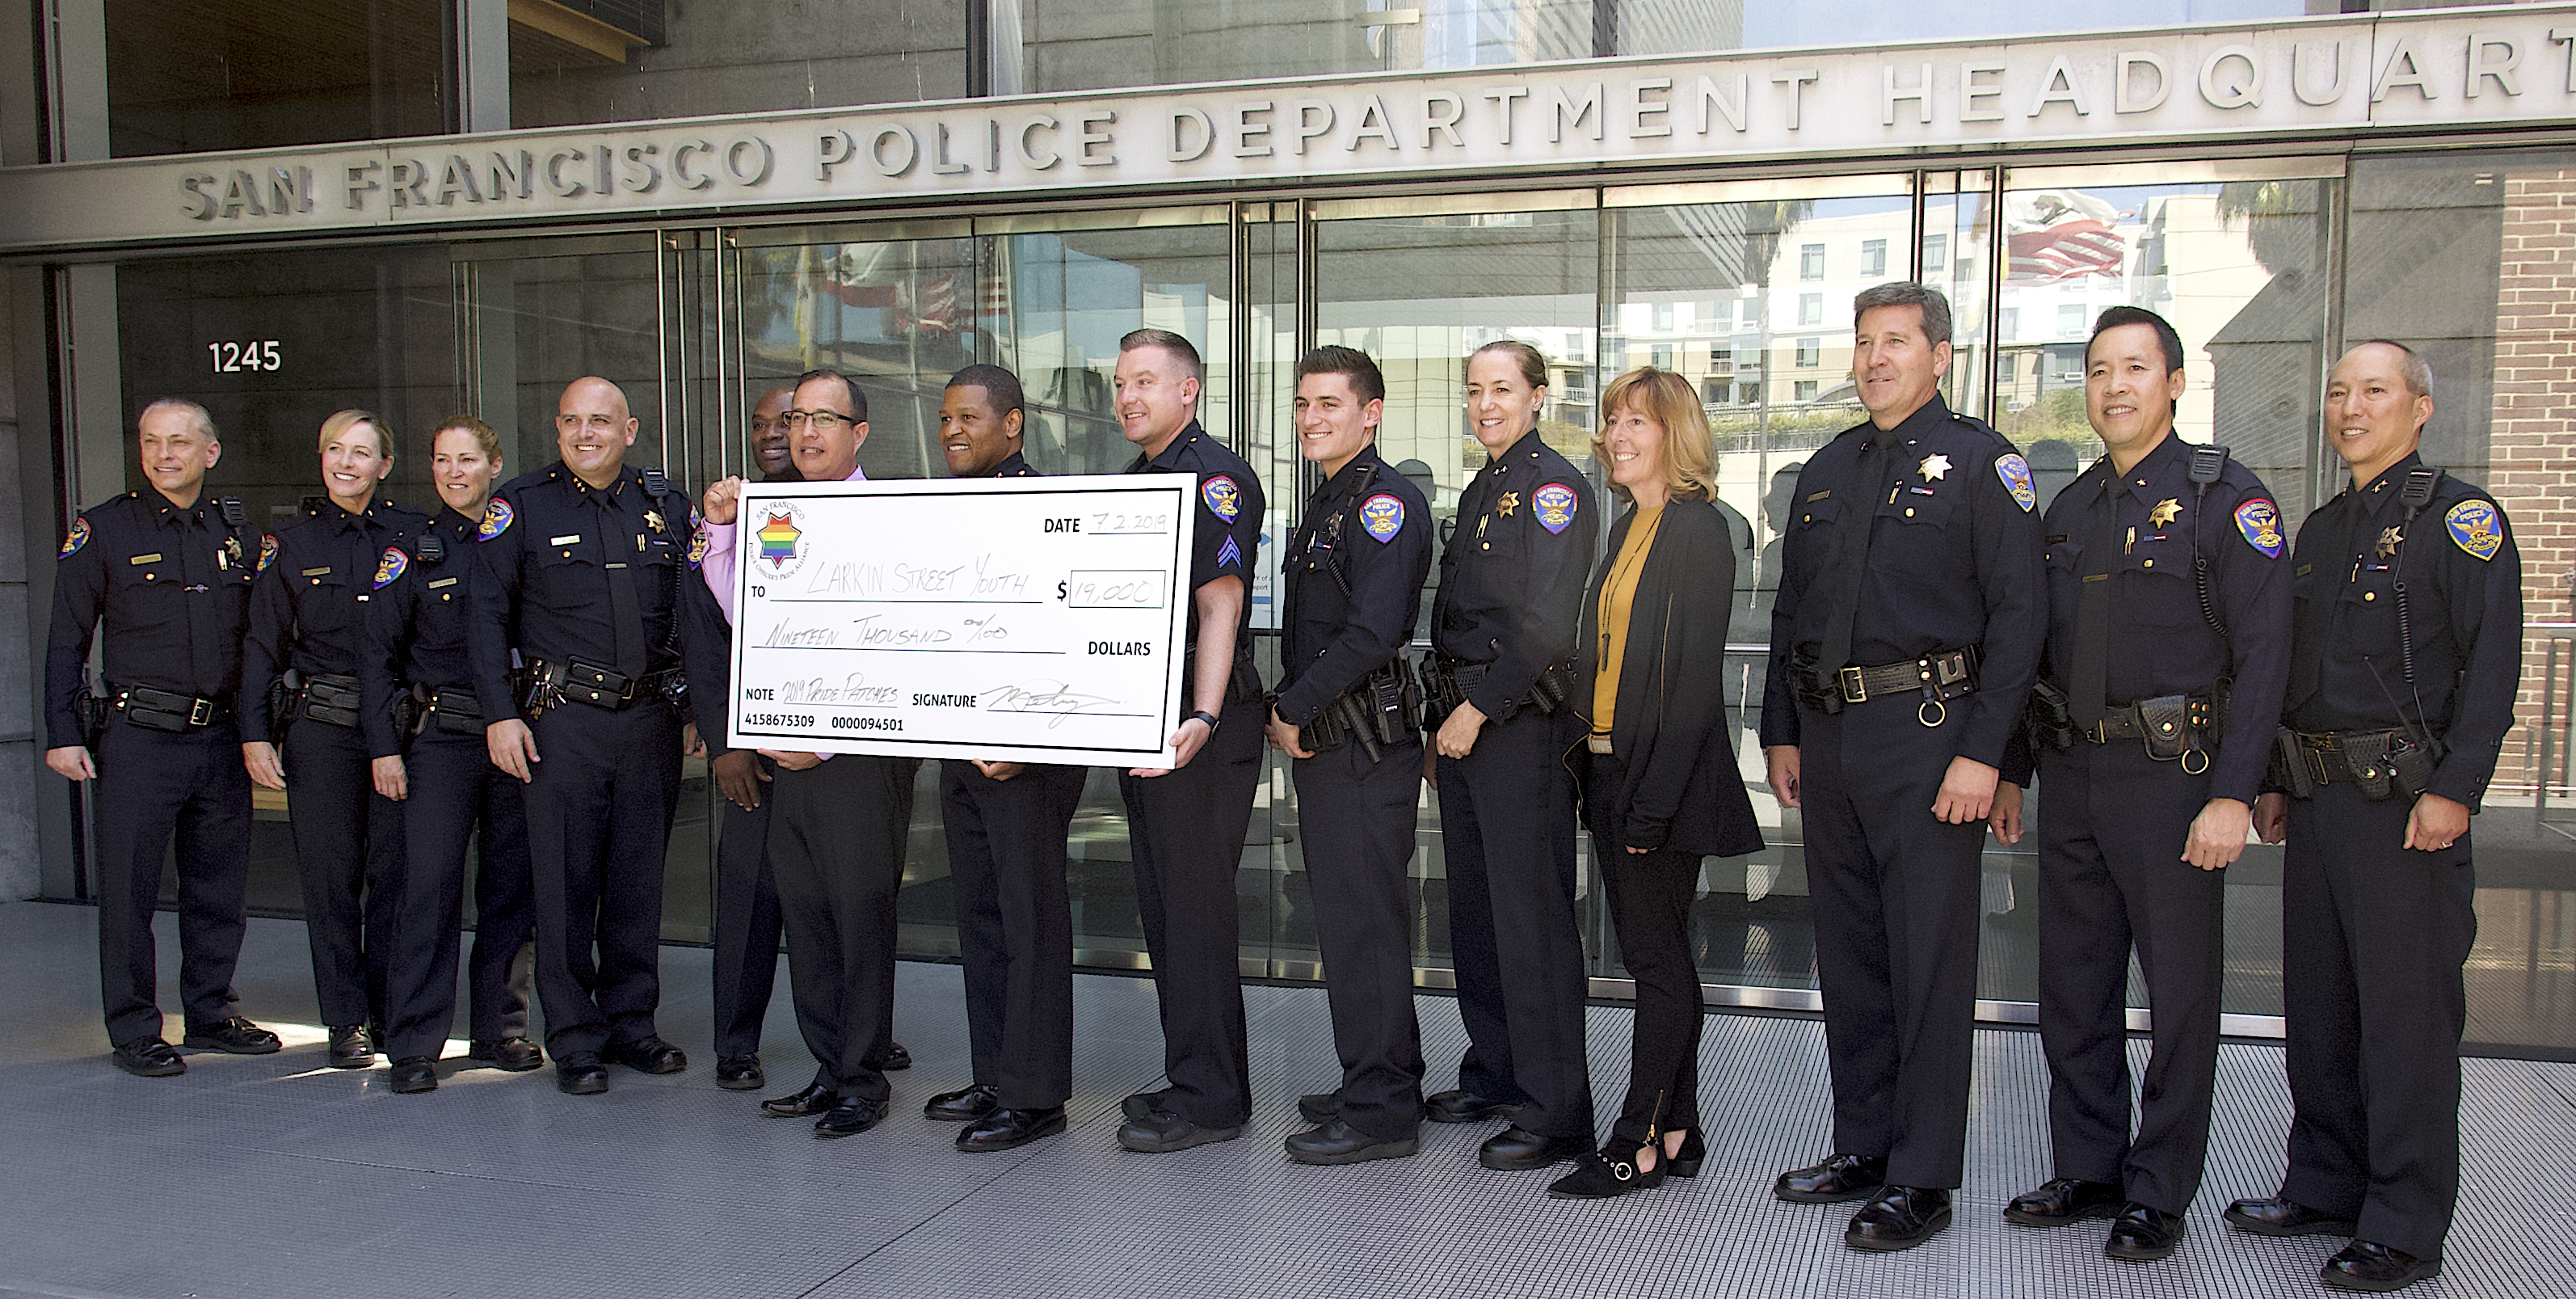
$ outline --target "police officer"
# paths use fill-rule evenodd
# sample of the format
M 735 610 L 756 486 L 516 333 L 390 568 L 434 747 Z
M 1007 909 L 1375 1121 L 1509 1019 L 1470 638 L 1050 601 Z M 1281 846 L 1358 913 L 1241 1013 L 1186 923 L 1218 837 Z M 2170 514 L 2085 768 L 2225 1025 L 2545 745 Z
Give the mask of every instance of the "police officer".
M 479 526 L 468 645 L 492 763 L 524 783 L 537 921 L 537 984 L 560 1089 L 573 1095 L 604 1092 L 609 1061 L 658 1075 L 683 1071 L 687 1057 L 655 1032 L 664 859 L 678 793 L 682 722 L 674 701 L 684 691 L 675 614 L 684 561 L 687 502 L 660 480 L 623 464 L 639 426 L 616 384 L 587 376 L 569 383 L 557 403 L 558 462 L 512 481 L 490 500 Z
M 1433 523 L 1422 492 L 1380 460 L 1374 442 L 1383 413 L 1384 381 L 1377 363 L 1359 350 L 1327 346 L 1310 351 L 1297 365 L 1296 415 L 1299 451 L 1326 479 L 1308 502 L 1285 563 L 1285 641 L 1282 678 L 1267 721 L 1270 745 L 1294 758 L 1307 879 L 1342 1074 L 1334 1091 L 1300 1099 L 1301 1114 L 1318 1126 L 1285 1139 L 1290 1158 L 1310 1164 L 1348 1164 L 1417 1153 L 1423 1065 L 1413 998 L 1409 864 L 1413 857 L 1423 758 L 1407 654 L 1431 557 Z
M 1868 1200 L 1844 1233 L 1852 1249 L 1909 1249 L 1948 1225 L 1963 1170 L 1977 959 L 1980 848 L 2004 752 L 2040 658 L 2045 609 L 2036 500 L 2026 463 L 1991 427 L 1948 410 L 1937 389 L 1951 359 L 1949 303 L 1938 291 L 1900 281 L 1867 289 L 1855 299 L 1854 377 L 1868 418 L 1815 453 L 1802 471 L 1785 546 L 1761 729 L 1772 788 L 1783 807 L 1802 807 L 1834 1097 L 1834 1155 L 1777 1179 L 1774 1196 L 1801 1204 Z
M 2266 486 L 2218 447 L 2191 448 L 2173 434 L 2173 412 L 2184 385 L 2182 344 L 2167 320 L 2127 305 L 2102 312 L 2087 348 L 2087 417 L 2107 450 L 2043 515 L 2050 632 L 2042 684 L 2035 686 L 2028 737 L 2010 747 L 1990 822 L 2003 843 L 2016 843 L 2034 756 L 2047 781 L 2039 827 L 2039 1028 L 2051 1071 L 2051 1147 L 2056 1175 L 2006 1208 L 2007 1221 L 2039 1228 L 2117 1214 L 2105 1248 L 2111 1258 L 2145 1262 L 2175 1251 L 2202 1175 L 2214 1088 L 2222 994 L 2224 869 L 2241 855 L 2288 673 L 2290 595 L 2279 512 Z M 2145 973 L 2155 1041 L 2133 1140 L 2125 997 L 2131 946 Z
M 1132 768 L 1119 779 L 1129 824 L 1139 904 L 1160 1004 L 1168 1087 L 1125 1097 L 1118 1140 L 1131 1151 L 1165 1152 L 1238 1137 L 1250 1114 L 1246 1029 L 1238 975 L 1239 925 L 1234 882 L 1263 762 L 1263 695 L 1248 633 L 1250 584 L 1264 512 L 1262 487 L 1247 462 L 1207 434 L 1194 416 L 1204 373 L 1197 348 L 1177 334 L 1147 327 L 1124 335 L 1114 375 L 1116 409 L 1125 435 L 1141 452 L 1128 473 L 1191 473 L 1198 482 L 1181 718 L 1169 742 L 1177 755 L 1173 769 Z
M 195 402 L 164 398 L 145 407 L 138 421 L 140 464 L 150 489 L 123 493 L 76 517 L 60 549 L 48 650 L 46 694 L 47 767 L 70 780 L 97 779 L 95 831 L 103 1003 L 114 1064 L 137 1077 L 184 1073 L 183 1057 L 162 1038 L 152 920 L 163 867 L 176 835 L 185 1045 L 244 1055 L 279 1051 L 279 1037 L 237 1014 L 232 978 L 243 934 L 251 806 L 234 717 L 250 588 L 264 549 L 238 498 L 204 496 L 204 478 L 222 453 L 210 415 Z M 105 696 L 92 697 L 87 660 L 103 617 Z
M 774 987 L 782 925 L 774 876 L 766 850 L 769 811 L 761 788 L 772 779 L 768 762 L 753 751 L 726 748 L 726 713 L 731 701 L 726 624 L 701 625 L 702 635 L 685 639 L 688 646 L 709 645 L 714 653 L 690 660 L 691 705 L 718 789 L 725 801 L 720 814 L 713 908 L 713 1013 L 717 1084 L 729 1090 L 757 1090 L 767 1082 L 758 1057 L 763 1025 Z M 777 386 L 761 396 L 750 413 L 748 447 L 754 471 L 765 481 L 793 481 L 797 477 L 782 415 L 792 404 L 794 385 Z M 702 582 L 688 582 L 683 602 L 691 617 L 702 618 L 715 607 Z M 703 530 L 692 539 L 692 569 L 704 556 Z
M 1590 1151 L 1595 1116 L 1585 1049 L 1585 972 L 1574 912 L 1576 795 L 1564 754 L 1580 740 L 1580 721 L 1566 704 L 1572 690 L 1578 615 L 1599 526 L 1585 477 L 1535 432 L 1547 390 L 1547 361 L 1525 342 L 1486 343 L 1467 359 L 1466 403 L 1471 433 L 1492 457 L 1460 497 L 1431 618 L 1435 656 L 1426 667 L 1427 726 L 1433 728 L 1459 1006 L 1470 1040 L 1454 1089 L 1430 1097 L 1426 1112 L 1434 1121 L 1460 1123 L 1512 1116 L 1514 1124 L 1481 1145 L 1480 1163 L 1497 1170 L 1535 1169 Z
M 790 978 L 799 1026 L 819 1069 L 803 1091 L 763 1102 L 767 1112 L 784 1116 L 817 1116 L 813 1132 L 820 1138 L 847 1137 L 874 1127 L 888 1111 L 897 896 L 903 870 L 919 760 L 860 754 L 830 755 L 763 749 L 774 773 L 766 851 L 772 862 L 791 959 Z M 857 455 L 869 432 L 864 394 L 841 372 L 816 369 L 798 379 L 791 408 L 782 413 L 799 479 L 815 482 L 864 481 Z M 708 493 L 707 584 L 731 595 L 740 481 L 730 478 Z
M 2487 492 L 2424 464 L 2417 449 L 2433 407 L 2431 369 L 2398 343 L 2371 341 L 2346 352 L 2332 371 L 2325 401 L 2326 441 L 2351 469 L 2352 485 L 2307 518 L 2292 558 L 2296 608 L 2280 788 L 2258 799 L 2254 825 L 2266 842 L 2287 838 L 2282 902 L 2287 1073 L 2294 1106 L 2285 1179 L 2277 1196 L 2236 1201 L 2225 1214 L 2236 1227 L 2269 1236 L 2352 1236 L 2320 1274 L 2330 1287 L 2388 1292 L 2438 1274 L 2458 1192 L 2459 1045 L 2466 1017 L 2462 968 L 2476 932 L 2470 823 L 2494 770 L 2518 685 L 2522 617 L 2520 558 L 2505 515 Z
M 320 472 L 327 497 L 275 531 L 276 555 L 254 582 L 244 654 L 243 760 L 254 783 L 287 791 L 319 1009 L 328 1033 L 328 1064 L 335 1069 L 365 1068 L 373 1063 L 385 1015 L 386 980 L 403 889 L 404 831 L 400 805 L 374 791 L 368 742 L 362 734 L 359 680 L 363 626 L 376 577 L 387 575 L 395 561 L 382 558 L 395 537 L 426 522 L 425 517 L 376 494 L 393 465 L 391 435 L 377 415 L 352 408 L 325 419 L 319 434 Z
M 470 1057 L 517 1073 L 541 1066 L 543 1052 L 527 1035 L 535 924 L 526 814 L 521 786 L 490 763 L 467 643 L 477 531 L 504 463 L 497 431 L 473 415 L 446 420 L 433 433 L 431 479 L 443 506 L 433 518 L 393 543 L 379 562 L 365 619 L 365 652 L 359 663 L 362 733 L 371 754 L 375 791 L 405 807 L 401 821 L 406 860 L 387 974 L 384 1049 L 391 1060 L 390 1089 L 401 1095 L 437 1087 L 436 1063 L 454 1019 L 468 841 L 476 848 L 474 946 L 468 966 Z
M 1089 772 L 1083 766 L 949 759 L 940 763 L 941 802 L 966 988 L 973 1075 L 967 1087 L 930 1097 L 925 1117 L 964 1124 L 953 1142 L 962 1151 L 1011 1149 L 1065 1130 L 1071 1083 L 1072 1031 L 1072 941 L 1066 844 Z M 1036 477 L 1023 453 L 1024 399 L 1019 381 L 1009 370 L 979 363 L 951 376 L 940 409 L 939 435 L 950 474 L 960 478 Z

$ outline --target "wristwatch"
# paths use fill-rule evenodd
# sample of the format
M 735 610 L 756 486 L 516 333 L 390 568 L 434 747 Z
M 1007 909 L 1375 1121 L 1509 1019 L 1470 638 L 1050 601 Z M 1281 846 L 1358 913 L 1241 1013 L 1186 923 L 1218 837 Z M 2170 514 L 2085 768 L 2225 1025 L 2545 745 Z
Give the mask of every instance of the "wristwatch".
M 1220 728 L 1221 720 L 1218 716 L 1203 710 L 1195 710 L 1186 715 L 1184 720 L 1198 720 L 1204 722 L 1208 727 L 1212 735 Z

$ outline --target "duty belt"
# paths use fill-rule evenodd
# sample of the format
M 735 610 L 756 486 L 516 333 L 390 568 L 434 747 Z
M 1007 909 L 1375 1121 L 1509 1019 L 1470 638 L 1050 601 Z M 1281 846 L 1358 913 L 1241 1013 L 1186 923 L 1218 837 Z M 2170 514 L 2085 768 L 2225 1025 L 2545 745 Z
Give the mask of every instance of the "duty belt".
M 304 680 L 296 694 L 293 715 L 296 720 L 308 719 L 340 727 L 354 729 L 360 725 L 360 698 L 355 677 L 342 674 L 317 674 Z
M 685 675 L 677 668 L 632 677 L 576 659 L 561 661 L 534 660 L 519 674 L 524 707 L 532 717 L 561 702 L 580 703 L 607 711 L 621 711 L 644 698 L 657 697 L 676 702 L 678 693 L 685 690 Z
M 183 733 L 217 724 L 232 717 L 232 704 L 228 699 L 200 697 L 141 686 L 112 687 L 106 707 L 122 714 L 129 723 L 146 728 L 172 733 Z
M 1793 692 L 1807 705 L 1827 714 L 1839 713 L 1843 707 L 1901 695 L 1917 697 L 1919 719 L 1927 726 L 1939 726 L 1946 718 L 1946 702 L 1972 693 L 1977 689 L 1977 653 L 1971 646 L 1937 651 L 1909 660 L 1874 666 L 1843 666 L 1833 674 L 1833 688 L 1818 686 L 1812 661 L 1803 666 L 1794 660 L 1789 669 Z
M 1373 763 L 1382 759 L 1382 748 L 1418 739 L 1414 724 L 1421 698 L 1405 657 L 1401 654 L 1325 705 L 1315 718 L 1300 727 L 1300 745 L 1312 753 L 1336 751 L 1357 741 Z
M 2432 773 L 2447 751 L 2439 736 L 2416 734 L 2404 729 L 2302 733 L 2283 728 L 2276 749 L 2272 782 L 2297 797 L 2310 797 L 2317 785 L 2352 784 L 2370 801 L 2381 801 L 2401 790 L 2411 796 L 2421 795 L 2429 786 Z
M 418 717 L 408 729 L 416 735 L 434 726 L 441 731 L 461 734 L 482 735 L 484 730 L 479 698 L 469 686 L 413 686 L 412 695 L 418 706 Z
M 1491 664 L 1466 662 L 1445 654 L 1434 654 L 1423 661 L 1421 691 L 1424 698 L 1423 730 L 1435 732 L 1475 689 Z M 1528 699 L 1506 701 L 1495 721 L 1505 721 L 1526 707 L 1551 716 L 1564 706 L 1572 691 L 1575 670 L 1570 660 L 1545 665 L 1531 685 Z
M 2159 761 L 2179 760 L 2188 774 L 2197 775 L 2207 770 L 2211 758 L 2201 739 L 2217 728 L 2217 708 L 2211 695 L 2172 694 L 2142 700 L 2112 708 L 2093 726 L 2073 728 L 2075 737 L 2098 746 L 2132 739 L 2143 743 L 2150 757 Z

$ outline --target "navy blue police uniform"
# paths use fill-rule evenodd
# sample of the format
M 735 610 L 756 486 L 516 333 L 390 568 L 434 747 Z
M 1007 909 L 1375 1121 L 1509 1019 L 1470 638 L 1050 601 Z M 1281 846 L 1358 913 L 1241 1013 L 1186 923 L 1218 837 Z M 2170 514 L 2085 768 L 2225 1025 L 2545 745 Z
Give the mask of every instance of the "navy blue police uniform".
M 244 931 L 251 797 L 236 721 L 242 638 L 263 538 L 241 521 L 240 501 L 203 495 L 184 508 L 149 490 L 124 493 L 77 516 L 59 553 L 46 671 L 45 718 L 48 747 L 91 747 L 98 772 L 93 834 L 102 993 L 108 1038 L 119 1048 L 158 1038 L 162 1029 L 152 917 L 175 832 L 183 1014 L 191 1038 L 238 1018 L 232 979 Z M 102 632 L 105 721 L 93 734 L 88 657 Z
M 1575 788 L 1566 752 L 1580 740 L 1581 721 L 1569 706 L 1579 613 L 1599 529 L 1593 493 L 1581 473 L 1532 430 L 1490 460 L 1461 494 L 1434 602 L 1427 730 L 1447 720 L 1448 683 L 1487 717 L 1466 758 L 1439 757 L 1437 771 L 1459 1008 L 1471 1041 L 1458 1069 L 1458 1089 L 1488 1102 L 1519 1107 L 1514 1126 L 1553 1141 L 1591 1143 L 1595 1118 L 1586 1051 L 1586 978 L 1576 914 Z
M 1419 1125 L 1423 1064 L 1413 998 L 1412 953 L 1414 909 L 1408 868 L 1414 854 L 1423 758 L 1406 653 L 1420 610 L 1436 525 L 1420 489 L 1386 465 L 1373 444 L 1362 449 L 1310 497 L 1284 563 L 1286 645 L 1274 709 L 1314 756 L 1294 761 L 1309 902 L 1323 962 L 1340 1072 L 1337 1117 L 1356 1131 L 1383 1142 L 1413 1138 Z
M 1799 748 L 1801 804 L 1834 1098 L 1835 1153 L 1884 1163 L 1884 1184 L 1938 1191 L 1962 1183 L 1974 1011 L 1982 821 L 1948 825 L 1931 813 L 1950 763 L 1960 756 L 1999 768 L 2041 655 L 2045 623 L 2041 536 L 2028 467 L 2004 438 L 1982 422 L 1952 413 L 1938 394 L 1889 431 L 1862 423 L 1813 454 L 1802 471 L 1787 528 L 1761 728 L 1763 745 Z
M 715 885 L 712 900 L 712 980 L 713 1044 L 721 1066 L 756 1058 L 774 988 L 783 922 L 773 869 L 766 843 L 775 802 L 764 787 L 758 804 L 748 807 L 723 799 L 718 812 Z M 726 742 L 731 705 L 730 622 L 698 573 L 707 541 L 702 526 L 693 528 L 689 554 L 690 578 L 682 583 L 683 650 L 691 688 L 688 704 L 711 762 L 731 751 Z M 775 777 L 775 763 L 755 753 L 756 777 L 765 786 Z M 795 481 L 792 471 L 780 478 Z
M 593 488 L 559 461 L 501 488 L 478 525 L 468 645 L 476 692 L 487 725 L 514 719 L 529 722 L 538 756 L 524 790 L 537 925 L 536 985 L 547 1028 L 546 1047 L 561 1068 L 572 1055 L 657 1047 L 658 957 L 666 847 L 679 792 L 681 716 L 674 697 L 684 692 L 677 629 L 678 588 L 685 575 L 687 504 L 676 492 L 652 490 L 639 470 L 625 466 L 605 488 Z M 514 688 L 513 651 L 522 662 Z
M 1235 882 L 1263 764 L 1264 740 L 1263 695 L 1249 632 L 1253 573 L 1266 505 L 1262 487 L 1250 465 L 1192 420 L 1156 455 L 1139 458 L 1126 473 L 1193 473 L 1198 485 L 1189 590 L 1229 577 L 1244 583 L 1243 611 L 1235 629 L 1235 653 L 1217 727 L 1188 765 L 1157 778 L 1119 774 L 1129 825 L 1139 906 L 1158 994 L 1165 1045 L 1167 1087 L 1127 1098 L 1128 1118 L 1145 1119 L 1157 1108 L 1203 1129 L 1240 1128 L 1250 1117 L 1247 1038 L 1239 980 L 1239 926 Z M 1194 708 L 1195 647 L 1202 631 L 1194 598 L 1189 605 L 1180 716 L 1170 719 L 1175 730 Z
M 2055 497 L 2043 517 L 2049 636 L 2034 725 L 2011 749 L 2002 778 L 2027 786 L 2034 756 L 2045 785 L 2037 809 L 2040 1034 L 2051 1071 L 2050 1127 L 2055 1176 L 2120 1188 L 2122 1201 L 2182 1216 L 2202 1182 L 2222 1011 L 2224 871 L 2204 871 L 2181 859 L 2193 821 L 2212 798 L 2251 804 L 2259 791 L 2290 663 L 2290 591 L 2281 518 L 2269 488 L 2232 458 L 2207 485 L 2191 481 L 2195 449 L 2169 434 L 2122 475 L 2106 456 Z M 2127 969 L 2133 944 L 2145 975 L 2154 1042 L 2133 1137 L 2127 1045 Z M 2054 720 L 2054 691 L 2073 701 L 2070 721 Z M 2085 593 L 2101 588 L 2088 619 Z
M 320 1017 L 332 1028 L 384 1025 L 386 981 L 403 892 L 404 808 L 375 792 L 359 703 L 363 628 L 382 554 L 397 535 L 426 521 L 417 512 L 380 498 L 356 514 L 327 499 L 274 530 L 275 559 L 258 570 L 244 643 L 242 740 L 277 743 L 283 767 Z
M 466 975 L 470 1048 L 477 1058 L 497 1058 L 502 1043 L 527 1038 L 535 927 L 526 812 L 520 783 L 490 763 L 468 643 L 479 519 L 442 507 L 436 516 L 385 548 L 374 574 L 359 674 L 362 734 L 371 757 L 404 759 L 408 788 L 402 824 L 406 866 L 387 978 L 385 1054 L 394 1059 L 438 1056 L 453 1025 L 469 843 L 476 849 L 473 888 L 476 933 Z
M 2283 1196 L 2317 1214 L 2354 1221 L 2353 1236 L 2427 1261 L 2440 1258 L 2458 1196 L 2459 1045 L 2467 1018 L 2462 970 L 2476 931 L 2471 835 L 2431 852 L 2402 847 L 2417 795 L 2431 793 L 2478 811 L 2497 761 L 2519 685 L 2522 628 L 2521 561 L 2505 514 L 2481 487 L 2442 474 L 2419 509 L 2404 499 L 2410 475 L 2434 473 L 2412 454 L 2363 488 L 2346 490 L 2311 514 L 2300 531 L 2292 564 L 2296 607 L 2286 717 L 2313 792 L 2290 798 L 2282 901 L 2287 1071 L 2294 1107 Z
M 967 996 L 973 1086 L 990 1089 L 996 1106 L 1020 1112 L 1060 1108 L 1070 1097 L 1072 1057 L 1072 940 L 1067 849 L 1070 827 L 1083 795 L 1088 768 L 1058 764 L 1026 764 L 1007 780 L 993 780 L 967 761 L 948 758 L 940 764 L 941 801 Z M 1038 473 L 1016 450 L 990 472 L 992 478 L 1036 477 Z

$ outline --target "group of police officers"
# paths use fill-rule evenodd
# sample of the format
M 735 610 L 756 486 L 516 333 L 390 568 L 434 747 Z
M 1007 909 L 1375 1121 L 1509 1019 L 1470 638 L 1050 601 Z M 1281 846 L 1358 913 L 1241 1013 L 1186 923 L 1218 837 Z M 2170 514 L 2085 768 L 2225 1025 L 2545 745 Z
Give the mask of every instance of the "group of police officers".
M 2272 493 L 2238 461 L 2173 435 L 2184 347 L 2164 319 L 2133 307 L 2105 312 L 2087 350 L 2086 410 L 2105 455 L 2047 504 L 2008 441 L 1941 400 L 1952 322 L 1938 291 L 1898 282 L 1857 298 L 1854 376 L 1868 418 L 1810 458 L 1789 504 L 1760 732 L 1772 788 L 1802 816 L 1834 1096 L 1832 1153 L 1774 1185 L 1792 1203 L 1862 1202 L 1844 1237 L 1857 1250 L 1907 1249 L 1947 1227 L 1964 1166 L 1983 836 L 2018 843 L 2033 771 L 2049 776 L 2037 817 L 2040 998 L 2055 1176 L 2004 1211 L 2028 1228 L 2110 1217 L 2109 1256 L 2151 1261 L 2179 1247 L 2204 1165 L 2219 1038 L 2224 871 L 2253 836 L 2286 844 L 2283 979 L 2294 1117 L 2281 1191 L 2225 1211 L 2242 1231 L 2350 1238 L 2320 1276 L 2341 1289 L 2392 1290 L 2437 1273 L 2457 1191 L 2462 968 L 2474 930 L 2469 828 L 2509 724 L 2520 654 L 2520 562 L 2500 508 L 2416 454 L 2433 407 L 2430 369 L 2398 343 L 2363 343 L 2333 368 L 2323 434 L 2353 479 L 2290 540 Z M 396 449 L 381 418 L 343 411 L 322 426 L 323 501 L 266 535 L 204 482 L 222 450 L 201 406 L 163 399 L 138 418 L 143 487 L 79 515 L 62 545 L 47 676 L 48 766 L 93 779 L 102 987 L 115 1064 L 143 1077 L 184 1072 L 158 1011 L 151 913 L 175 841 L 186 1046 L 255 1055 L 281 1048 L 235 1004 L 252 782 L 288 789 L 330 1064 L 357 1069 L 390 1055 L 394 1092 L 431 1091 L 453 1014 L 467 838 L 478 837 L 471 1054 L 509 1070 L 553 1063 L 563 1092 L 605 1091 L 609 1065 L 673 1074 L 688 1061 L 655 1031 L 663 860 L 686 750 L 702 744 L 723 797 L 714 929 L 717 1084 L 762 1088 L 758 1049 L 782 932 L 813 1081 L 761 1105 L 842 1138 L 880 1123 L 907 1055 L 892 1037 L 895 916 L 918 760 L 725 748 L 738 478 L 690 499 L 625 461 L 639 426 L 615 384 L 583 377 L 557 403 L 557 462 L 504 484 L 498 435 L 469 416 L 434 431 L 435 519 L 377 496 Z M 1125 1098 L 1119 1143 L 1156 1153 L 1239 1137 L 1252 1111 L 1233 881 L 1267 744 L 1292 760 L 1341 1079 L 1300 1101 L 1291 1159 L 1333 1165 L 1416 1154 L 1420 1122 L 1510 1121 L 1478 1153 L 1490 1169 L 1540 1169 L 1593 1148 L 1575 884 L 1575 623 L 1602 522 L 1588 478 L 1538 435 L 1547 364 L 1523 343 L 1491 343 L 1468 360 L 1466 415 L 1490 461 L 1463 490 L 1445 546 L 1423 493 L 1376 453 L 1385 381 L 1364 353 L 1323 346 L 1296 367 L 1296 444 L 1322 480 L 1285 549 L 1282 678 L 1266 690 L 1253 663 L 1248 607 L 1265 498 L 1254 470 L 1195 420 L 1204 372 L 1188 339 L 1149 328 L 1123 338 L 1112 390 L 1137 473 L 1195 474 L 1197 520 L 1174 767 L 1119 774 L 1161 1013 L 1167 1086 Z M 1064 1131 L 1073 1042 L 1067 844 L 1082 768 L 948 759 L 937 773 L 968 993 L 972 1078 L 924 1105 L 967 1151 L 1004 1150 Z M 1455 1088 L 1428 1096 L 1412 991 L 1408 868 L 1425 780 L 1439 797 L 1466 1052 Z M 824 369 L 761 397 L 750 452 L 764 479 L 855 480 L 869 423 L 860 385 Z M 1029 475 L 1019 380 L 981 364 L 950 379 L 938 436 L 952 476 Z M 2132 949 L 2148 980 L 2153 1049 L 2132 1117 L 2124 988 Z M 1435 548 L 1441 568 L 1430 655 L 1408 653 Z M 526 1037 L 531 973 L 546 1042 Z

